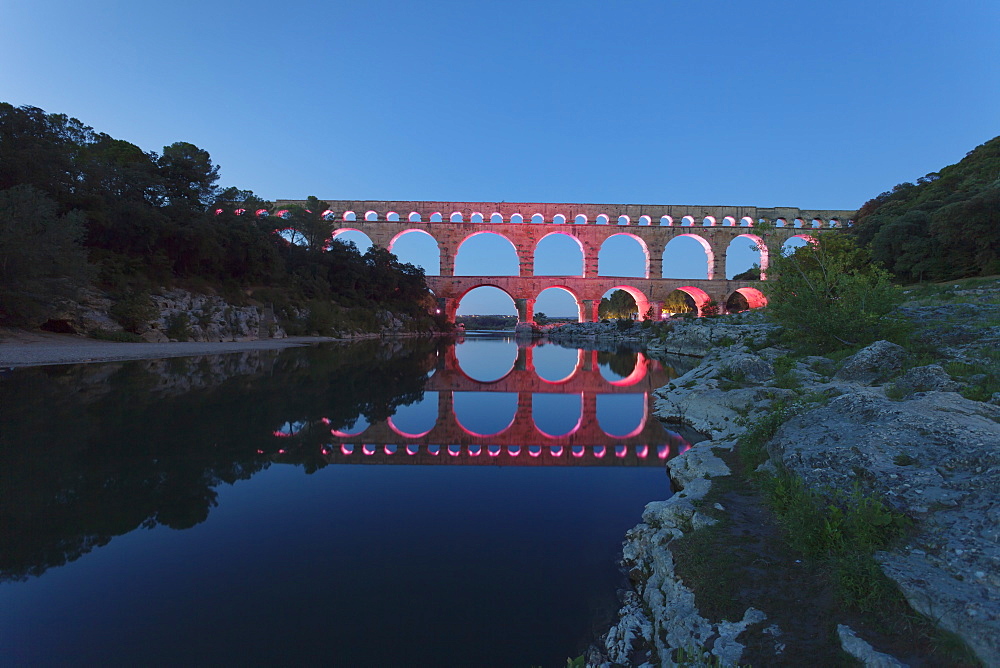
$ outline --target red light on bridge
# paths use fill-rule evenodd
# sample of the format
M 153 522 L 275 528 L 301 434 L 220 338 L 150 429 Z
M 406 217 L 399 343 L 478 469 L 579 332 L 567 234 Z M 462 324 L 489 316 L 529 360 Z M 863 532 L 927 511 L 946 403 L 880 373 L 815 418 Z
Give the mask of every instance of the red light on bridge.
M 572 456 L 576 458 L 580 458 L 584 456 L 585 450 L 583 446 L 573 446 L 571 449 Z
M 491 457 L 495 457 L 499 455 L 502 450 L 500 446 L 492 445 L 487 448 L 488 453 Z
M 648 445 L 638 445 L 636 451 L 637 457 L 644 459 L 648 457 L 649 451 Z
M 369 456 L 374 455 L 376 450 L 374 445 L 366 444 L 362 447 L 363 454 Z
M 557 457 L 561 457 L 563 453 L 563 446 L 550 446 L 550 452 L 552 456 Z
M 599 459 L 605 458 L 606 453 L 606 446 L 594 446 L 594 456 Z
M 419 445 L 410 444 L 406 446 L 406 451 L 408 455 L 414 455 L 418 454 L 419 450 Z
M 615 448 L 615 456 L 619 458 L 624 458 L 627 454 L 627 446 L 623 445 L 616 445 Z
M 670 446 L 666 444 L 661 445 L 657 446 L 657 457 L 662 460 L 668 459 L 670 452 Z
M 354 450 L 354 446 L 350 444 L 341 444 L 341 450 L 342 454 L 347 455 L 351 455 Z

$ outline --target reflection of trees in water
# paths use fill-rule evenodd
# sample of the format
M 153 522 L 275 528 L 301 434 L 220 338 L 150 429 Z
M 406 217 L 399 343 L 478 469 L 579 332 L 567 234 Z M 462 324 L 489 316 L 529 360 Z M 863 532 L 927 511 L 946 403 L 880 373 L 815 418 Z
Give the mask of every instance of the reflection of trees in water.
M 598 363 L 601 365 L 607 365 L 612 372 L 622 377 L 627 377 L 634 371 L 637 360 L 637 353 L 621 350 L 614 352 L 598 351 Z
M 387 419 L 399 406 L 421 400 L 437 341 L 417 340 L 390 348 L 373 341 L 332 348 L 310 348 L 263 354 L 267 361 L 251 374 L 218 376 L 214 385 L 181 392 L 191 378 L 210 373 L 203 367 L 225 358 L 181 359 L 96 366 L 54 367 L 20 370 L 0 381 L 0 424 L 0 581 L 23 579 L 75 559 L 95 547 L 136 528 L 163 525 L 180 530 L 204 521 L 216 501 L 215 486 L 248 478 L 269 465 L 275 442 L 271 431 L 291 418 L 325 426 L 322 436 L 328 441 L 330 428 L 343 428 L 362 414 L 371 422 Z M 298 437 L 299 445 L 320 439 L 320 429 Z M 322 465 L 306 459 L 307 472 Z

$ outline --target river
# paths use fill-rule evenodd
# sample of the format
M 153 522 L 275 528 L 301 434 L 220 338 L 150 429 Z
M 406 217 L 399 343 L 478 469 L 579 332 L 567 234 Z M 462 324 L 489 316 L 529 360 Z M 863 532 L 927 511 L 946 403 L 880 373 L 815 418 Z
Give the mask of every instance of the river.
M 638 522 L 645 503 L 671 494 L 663 462 L 687 448 L 695 435 L 667 431 L 651 414 L 651 391 L 679 372 L 636 351 L 600 352 L 550 345 L 520 346 L 510 338 L 467 338 L 456 344 L 441 340 L 374 342 L 206 357 L 13 370 L 0 377 L 0 652 L 3 664 L 156 665 L 252 664 L 562 666 L 607 628 L 617 607 L 616 589 L 626 584 L 616 565 L 625 531 Z

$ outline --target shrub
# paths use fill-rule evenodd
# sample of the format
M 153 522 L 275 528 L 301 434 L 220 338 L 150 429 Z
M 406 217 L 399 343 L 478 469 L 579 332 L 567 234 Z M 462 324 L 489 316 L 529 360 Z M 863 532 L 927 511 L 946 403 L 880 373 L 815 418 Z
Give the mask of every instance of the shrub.
M 166 327 L 165 334 L 168 338 L 180 341 L 187 341 L 190 337 L 190 322 L 187 313 L 180 312 L 171 315 L 166 318 Z
M 128 292 L 115 301 L 108 313 L 128 332 L 137 333 L 158 315 L 158 310 L 148 292 Z

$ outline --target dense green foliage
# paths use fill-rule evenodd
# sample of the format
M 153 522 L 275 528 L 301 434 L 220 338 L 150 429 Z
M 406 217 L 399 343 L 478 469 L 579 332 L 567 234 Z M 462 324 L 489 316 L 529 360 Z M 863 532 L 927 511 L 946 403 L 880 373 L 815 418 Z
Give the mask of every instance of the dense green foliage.
M 861 345 L 894 335 L 893 328 L 897 323 L 888 315 L 901 300 L 901 291 L 891 283 L 889 273 L 872 262 L 868 252 L 858 247 L 852 238 L 839 233 L 826 233 L 816 235 L 815 242 L 799 248 L 789 255 L 773 258 L 770 280 L 761 283 L 769 302 L 766 315 L 785 328 L 793 343 L 823 351 L 846 345 Z
M 249 288 L 271 288 L 267 296 L 270 303 L 303 306 L 313 299 L 331 302 L 345 308 L 381 308 L 425 319 L 431 304 L 422 269 L 400 262 L 386 250 L 374 247 L 363 256 L 352 244 L 329 243 L 332 225 L 320 217 L 327 204 L 311 197 L 307 208 L 292 207 L 284 217 L 256 216 L 257 211 L 271 212 L 272 206 L 247 190 L 218 188 L 219 169 L 205 150 L 185 142 L 175 142 L 158 154 L 98 132 L 75 119 L 33 108 L 0 103 L 0 270 L 4 288 L 0 294 L 0 321 L 23 325 L 37 320 L 39 305 L 51 303 L 70 288 L 86 283 L 87 259 L 96 270 L 97 283 L 117 296 L 174 284 L 213 289 L 238 297 Z M 274 230 L 295 228 L 304 244 L 290 243 Z
M 946 280 L 962 277 L 1000 274 L 1000 136 L 972 150 L 962 161 L 917 179 L 917 183 L 903 183 L 865 203 L 858 212 L 851 232 L 855 234 L 863 247 L 870 248 L 873 258 L 882 263 L 901 281 Z

